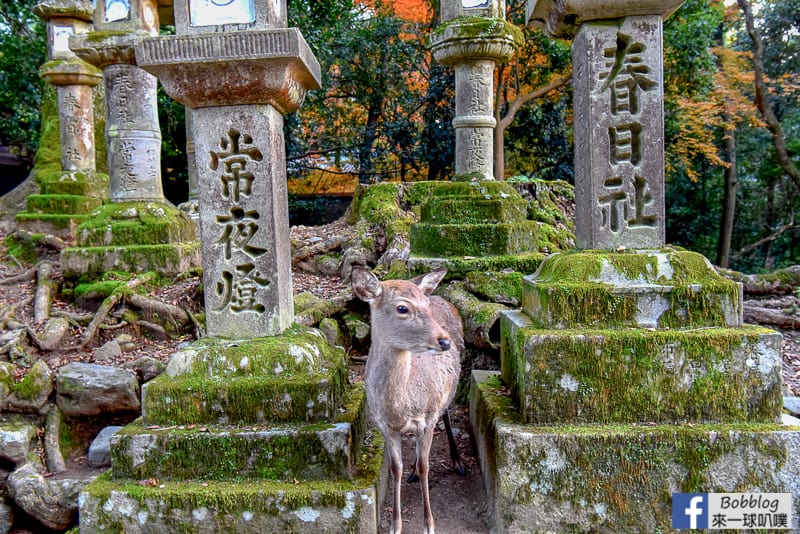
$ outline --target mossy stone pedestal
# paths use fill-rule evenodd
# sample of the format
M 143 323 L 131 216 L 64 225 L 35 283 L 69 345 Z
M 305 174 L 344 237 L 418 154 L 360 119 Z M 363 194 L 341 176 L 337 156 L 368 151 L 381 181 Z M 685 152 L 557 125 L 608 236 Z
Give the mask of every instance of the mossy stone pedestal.
M 793 459 L 800 453 L 800 429 L 782 426 L 781 336 L 774 331 L 742 324 L 741 286 L 719 276 L 705 258 L 692 252 L 663 249 L 637 252 L 586 251 L 553 255 L 524 280 L 521 311 L 505 312 L 502 321 L 501 373 L 473 372 L 471 388 L 472 423 L 489 502 L 493 532 L 653 532 L 671 529 L 671 499 L 674 492 L 795 492 L 795 508 L 800 504 L 797 488 L 800 468 Z
M 119 432 L 112 440 L 112 470 L 86 488 L 80 500 L 80 532 L 120 531 L 131 532 L 346 532 L 377 532 L 381 496 L 382 442 L 379 435 L 366 436 L 364 388 L 348 384 L 346 362 L 343 350 L 331 348 L 317 330 L 294 326 L 279 336 L 238 341 L 208 338 L 197 341 L 172 356 L 166 372 L 143 388 L 143 417 Z
M 511 184 L 493 181 L 466 182 L 440 182 L 431 187 L 428 200 L 420 206 L 420 222 L 412 225 L 410 231 L 411 254 L 408 261 L 409 268 L 412 272 L 423 271 L 444 267 L 453 275 L 463 275 L 471 271 L 509 268 L 529 272 L 538 265 L 545 256 L 539 244 L 553 229 L 543 223 L 528 219 L 528 205 Z
M 63 249 L 61 253 L 61 264 L 66 279 L 97 278 L 109 271 L 120 271 L 136 273 L 154 271 L 164 275 L 175 275 L 200 265 L 200 245 L 196 238 L 196 227 L 188 216 L 168 202 L 153 202 L 136 201 L 132 202 L 115 202 L 104 205 L 93 212 L 78 228 L 78 246 Z
M 95 172 L 59 171 L 44 173 L 39 177 L 40 193 L 29 195 L 26 201 L 26 210 L 16 215 L 17 224 L 20 229 L 36 234 L 46 234 L 53 235 L 71 243 L 77 240 L 78 226 L 87 220 L 91 212 L 103 204 L 103 199 L 108 197 L 108 175 Z

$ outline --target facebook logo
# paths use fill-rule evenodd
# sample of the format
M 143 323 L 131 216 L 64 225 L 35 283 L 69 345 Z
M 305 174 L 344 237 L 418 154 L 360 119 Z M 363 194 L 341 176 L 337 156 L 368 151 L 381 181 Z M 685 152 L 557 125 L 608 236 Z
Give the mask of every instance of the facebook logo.
M 672 503 L 672 528 L 677 529 L 707 529 L 709 521 L 709 503 L 708 494 L 704 493 L 674 493 Z

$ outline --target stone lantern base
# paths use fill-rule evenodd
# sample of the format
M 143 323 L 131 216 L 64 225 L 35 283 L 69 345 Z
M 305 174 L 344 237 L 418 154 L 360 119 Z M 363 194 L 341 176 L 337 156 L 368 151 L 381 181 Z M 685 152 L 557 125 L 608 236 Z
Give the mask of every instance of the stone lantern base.
M 793 460 L 800 451 L 800 427 L 782 425 L 781 334 L 742 323 L 741 286 L 718 275 L 704 257 L 695 253 L 668 248 L 651 251 L 585 251 L 552 255 L 523 283 L 522 310 L 503 313 L 501 324 L 501 373 L 473 372 L 471 390 L 472 423 L 491 514 L 492 532 L 653 532 L 670 530 L 672 494 L 706 492 L 729 493 L 756 492 L 793 493 L 795 510 L 800 502 L 795 490 L 800 468 Z
M 549 253 L 569 247 L 552 226 L 532 219 L 528 204 L 510 183 L 491 181 L 475 182 L 441 182 L 432 187 L 429 198 L 421 207 L 420 222 L 412 225 L 410 235 L 411 255 L 408 261 L 409 268 L 414 272 L 446 267 L 454 276 L 472 271 L 498 271 L 509 268 L 522 272 L 532 272 Z
M 80 496 L 80 532 L 122 531 L 175 532 L 338 532 L 377 533 L 384 490 L 379 482 L 387 479 L 381 453 L 383 443 L 379 433 L 370 433 L 366 427 L 364 386 L 348 384 L 346 359 L 342 349 L 330 347 L 318 330 L 295 326 L 278 336 L 234 341 L 208 337 L 197 341 L 172 356 L 166 372 L 143 387 L 143 417 L 121 430 L 112 442 L 112 470 L 89 485 Z M 141 480 L 154 480 L 152 485 L 141 485 Z
M 18 227 L 31 233 L 53 235 L 71 243 L 77 242 L 77 227 L 86 220 L 91 212 L 102 205 L 103 199 L 107 198 L 109 178 L 106 174 L 94 172 L 81 172 L 59 171 L 51 173 L 43 173 L 39 178 L 40 194 L 28 195 L 27 200 L 27 209 L 16 216 Z
M 109 271 L 142 272 L 153 271 L 166 275 L 177 275 L 200 265 L 200 244 L 196 237 L 195 223 L 184 213 L 167 202 L 140 202 L 109 203 L 94 211 L 78 228 L 78 246 L 62 249 L 61 261 L 65 279 L 96 278 Z

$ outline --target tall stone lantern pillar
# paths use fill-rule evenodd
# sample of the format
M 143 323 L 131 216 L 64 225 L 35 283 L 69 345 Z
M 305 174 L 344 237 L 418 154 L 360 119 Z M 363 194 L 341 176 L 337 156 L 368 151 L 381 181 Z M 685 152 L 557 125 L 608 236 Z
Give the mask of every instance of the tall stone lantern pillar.
M 89 2 L 80 0 L 53 0 L 49 2 L 34 5 L 33 12 L 47 22 L 47 47 L 49 61 L 40 68 L 41 76 L 49 83 L 57 87 L 60 131 L 62 169 L 66 171 L 95 172 L 95 156 L 93 107 L 93 87 L 102 82 L 102 73 L 95 67 L 79 59 L 69 48 L 69 36 L 89 33 L 92 27 L 91 23 L 93 10 Z
M 494 103 L 494 69 L 496 64 L 508 61 L 523 41 L 522 32 L 515 26 L 505 21 L 505 0 L 443 0 L 441 4 L 441 24 L 430 37 L 430 45 L 434 58 L 442 64 L 455 66 L 456 111 L 453 123 L 456 133 L 455 179 L 461 181 L 494 180 L 493 159 L 493 130 L 496 124 L 493 111 Z
M 71 35 L 85 34 L 91 30 L 92 8 L 87 0 L 51 0 L 33 6 L 33 12 L 46 21 L 48 61 L 40 67 L 40 76 L 57 90 L 61 166 L 59 171 L 40 173 L 37 177 L 41 193 L 27 196 L 27 210 L 17 216 L 17 224 L 26 231 L 57 235 L 69 242 L 75 242 L 77 235 L 77 227 L 93 209 L 101 205 L 108 194 L 108 175 L 96 173 L 94 107 L 94 88 L 102 81 L 102 74 L 98 69 L 81 60 L 69 49 L 68 40 Z
M 679 493 L 783 492 L 785 509 L 798 506 L 796 466 L 782 460 L 798 455 L 800 431 L 782 426 L 781 335 L 743 322 L 742 285 L 720 276 L 707 259 L 696 253 L 665 246 L 662 23 L 683 2 L 644 0 L 528 0 L 528 19 L 552 36 L 572 38 L 575 133 L 576 227 L 579 250 L 548 256 L 534 273 L 523 278 L 521 309 L 501 314 L 501 365 L 502 387 L 510 389 L 513 401 L 499 407 L 500 380 L 486 372 L 474 371 L 471 393 L 473 424 L 488 499 L 491 531 L 588 531 L 655 532 L 678 528 L 672 511 L 680 506 Z M 716 516 L 721 525 L 745 521 L 750 512 Z M 786 528 L 798 529 L 797 519 L 785 518 Z
M 176 35 L 143 40 L 136 46 L 137 64 L 158 77 L 169 96 L 191 109 L 191 129 L 187 137 L 193 140 L 199 191 L 199 207 L 208 335 L 243 339 L 281 334 L 294 320 L 283 127 L 283 115 L 300 107 L 307 90 L 319 87 L 320 67 L 298 29 L 287 28 L 285 1 L 235 0 L 224 5 L 196 0 L 178 0 L 175 4 Z
M 70 38 L 70 46 L 80 58 L 103 70 L 105 83 L 107 111 L 106 136 L 112 202 L 141 201 L 164 202 L 160 166 L 161 137 L 157 109 L 156 78 L 136 66 L 134 44 L 145 37 L 158 35 L 159 21 L 156 0 L 98 0 L 94 14 L 95 33 Z
M 96 276 L 110 270 L 137 272 L 155 271 L 169 275 L 187 271 L 199 263 L 200 248 L 196 238 L 196 228 L 190 218 L 167 201 L 163 192 L 161 176 L 161 137 L 157 108 L 157 79 L 136 65 L 134 46 L 139 40 L 159 34 L 159 18 L 156 0 L 97 0 L 94 13 L 94 31 L 86 35 L 70 36 L 70 47 L 80 57 L 103 71 L 106 101 L 106 140 L 111 202 L 94 212 L 91 218 L 81 225 L 77 247 L 63 250 L 60 254 L 65 277 Z

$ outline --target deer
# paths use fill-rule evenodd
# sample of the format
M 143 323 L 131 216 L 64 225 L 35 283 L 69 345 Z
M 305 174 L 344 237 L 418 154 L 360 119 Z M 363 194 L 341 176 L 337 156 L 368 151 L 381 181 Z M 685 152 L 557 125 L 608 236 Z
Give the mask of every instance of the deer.
M 368 411 L 385 440 L 385 456 L 391 471 L 393 492 L 392 534 L 400 534 L 402 530 L 401 507 L 401 491 L 403 468 L 401 442 L 403 433 L 413 432 L 416 439 L 416 458 L 414 468 L 407 482 L 421 481 L 425 534 L 434 534 L 435 525 L 430 503 L 428 478 L 430 453 L 435 426 L 441 416 L 444 422 L 454 469 L 462 476 L 464 471 L 454 438 L 448 409 L 455 395 L 460 373 L 460 354 L 464 347 L 462 322 L 455 307 L 443 298 L 431 295 L 446 274 L 446 270 L 437 270 L 410 280 L 392 280 L 381 282 L 367 267 L 357 266 L 352 270 L 352 285 L 355 296 L 370 304 L 371 326 L 371 343 L 366 362 L 365 385 Z

